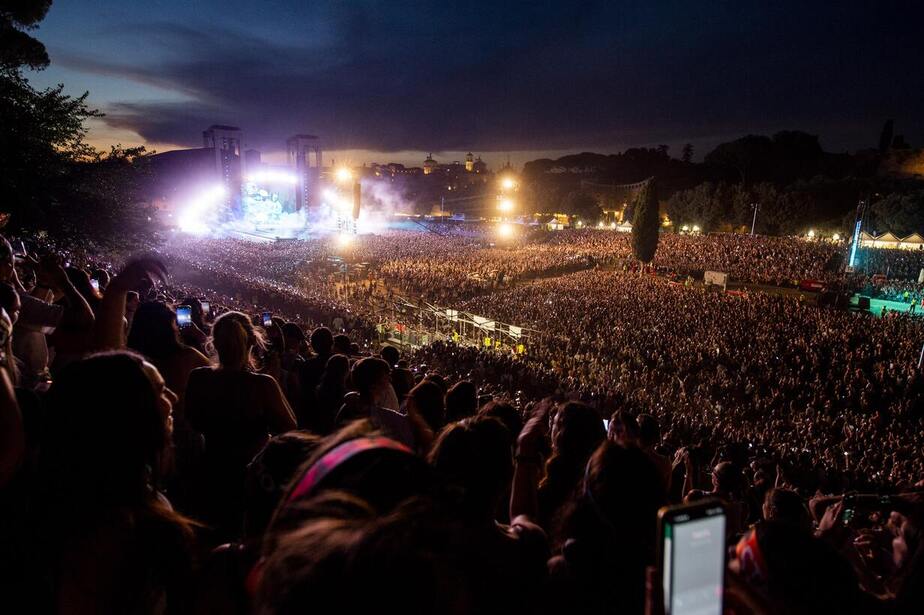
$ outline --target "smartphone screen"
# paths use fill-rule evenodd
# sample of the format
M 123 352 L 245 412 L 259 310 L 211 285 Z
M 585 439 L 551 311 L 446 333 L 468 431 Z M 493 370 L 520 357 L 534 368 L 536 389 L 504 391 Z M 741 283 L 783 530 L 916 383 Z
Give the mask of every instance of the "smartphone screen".
M 200 303 L 203 314 L 208 315 L 210 312 L 210 303 L 206 301 L 201 301 Z
M 99 290 L 99 281 L 96 279 L 90 278 L 90 283 L 93 289 L 98 292 Z
M 270 312 L 264 312 L 262 315 L 262 319 L 263 325 L 264 327 L 268 327 L 272 325 L 272 316 Z
M 609 419 L 605 419 L 601 420 L 603 421 L 604 428 L 607 432 L 609 431 L 609 427 L 610 421 Z
M 661 567 L 665 615 L 721 615 L 723 608 L 726 518 L 723 507 L 715 501 L 662 509 L 660 526 L 662 545 Z
M 178 325 L 182 327 L 191 324 L 191 306 L 178 306 L 176 310 L 177 316 L 177 321 Z

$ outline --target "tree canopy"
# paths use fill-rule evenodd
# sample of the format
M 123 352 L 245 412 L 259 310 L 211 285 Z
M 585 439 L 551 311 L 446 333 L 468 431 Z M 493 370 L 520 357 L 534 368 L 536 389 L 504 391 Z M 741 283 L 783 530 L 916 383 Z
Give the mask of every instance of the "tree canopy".
M 562 205 L 562 210 L 569 215 L 575 216 L 584 220 L 595 222 L 601 217 L 602 211 L 595 198 L 591 195 L 583 191 L 572 191 L 566 197 Z
M 87 105 L 87 93 L 76 97 L 65 94 L 63 84 L 43 90 L 36 90 L 23 74 L 23 68 L 41 69 L 49 64 L 44 45 L 25 32 L 40 23 L 52 5 L 50 0 L 0 0 L 0 154 L 0 190 L 4 197 L 1 208 L 11 215 L 10 226 L 19 230 L 48 230 L 83 234 L 88 237 L 124 237 L 134 232 L 142 233 L 151 226 L 138 226 L 139 221 L 147 221 L 149 213 L 142 207 L 139 188 L 144 166 L 144 149 L 125 150 L 115 147 L 108 155 L 101 155 L 86 143 L 87 120 L 103 115 Z

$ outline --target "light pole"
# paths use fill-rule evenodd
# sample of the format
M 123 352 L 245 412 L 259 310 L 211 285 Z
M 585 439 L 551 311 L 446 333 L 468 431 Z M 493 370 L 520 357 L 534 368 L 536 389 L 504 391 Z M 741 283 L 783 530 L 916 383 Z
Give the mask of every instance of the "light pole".
M 759 208 L 759 203 L 752 203 L 751 206 L 753 210 L 752 226 L 751 227 L 750 234 L 752 237 L 755 233 L 756 220 Z

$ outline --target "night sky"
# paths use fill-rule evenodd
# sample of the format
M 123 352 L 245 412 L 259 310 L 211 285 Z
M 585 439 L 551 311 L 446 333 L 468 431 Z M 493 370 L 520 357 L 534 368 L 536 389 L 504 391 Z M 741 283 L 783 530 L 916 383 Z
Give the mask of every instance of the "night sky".
M 819 134 L 826 149 L 840 151 L 876 146 L 882 121 L 894 116 L 897 131 L 914 145 L 924 145 L 924 3 L 916 1 L 634 2 L 459 2 L 223 0 L 56 1 L 35 35 L 48 46 L 53 66 L 30 77 L 38 86 L 63 82 L 73 94 L 89 89 L 91 101 L 108 115 L 91 127 L 93 145 L 145 143 L 161 151 L 179 146 L 200 146 L 202 129 L 215 122 L 242 126 L 247 144 L 271 155 L 284 147 L 284 138 L 299 131 L 321 135 L 328 151 L 357 162 L 394 160 L 419 164 L 425 151 L 448 161 L 471 149 L 495 165 L 509 154 L 514 162 L 584 150 L 612 152 L 636 145 L 670 144 L 675 155 L 687 140 L 697 146 L 697 157 L 719 142 L 745 134 L 792 128 Z

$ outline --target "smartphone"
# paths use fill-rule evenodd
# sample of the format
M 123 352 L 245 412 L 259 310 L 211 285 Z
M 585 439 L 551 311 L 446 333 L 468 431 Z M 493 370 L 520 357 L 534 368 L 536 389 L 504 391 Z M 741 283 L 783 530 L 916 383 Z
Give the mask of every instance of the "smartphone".
M 200 303 L 203 315 L 208 316 L 210 313 L 210 303 L 207 301 L 201 301 Z
M 92 287 L 95 291 L 99 292 L 99 282 L 97 279 L 91 278 L 90 283 Z
M 602 419 L 605 431 L 608 433 L 609 431 L 610 420 L 608 419 Z
M 722 504 L 717 500 L 706 500 L 692 504 L 664 507 L 658 512 L 659 546 L 659 571 L 662 582 L 665 615 L 721 615 L 723 611 L 723 602 L 726 561 L 726 513 Z
M 184 305 L 176 307 L 177 318 L 177 322 L 180 327 L 187 326 L 191 324 L 192 320 L 192 310 L 191 306 Z
M 272 314 L 269 312 L 262 312 L 262 322 L 264 327 L 268 327 L 272 326 Z

